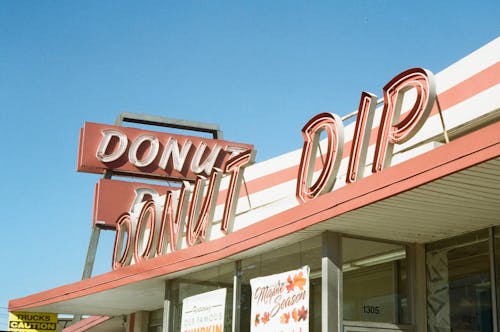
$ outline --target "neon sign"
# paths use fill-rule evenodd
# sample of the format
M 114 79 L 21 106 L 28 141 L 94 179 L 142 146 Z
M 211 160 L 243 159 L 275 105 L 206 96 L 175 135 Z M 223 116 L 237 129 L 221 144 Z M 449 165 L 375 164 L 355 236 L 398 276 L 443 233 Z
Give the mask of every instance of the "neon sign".
M 214 211 L 218 200 L 224 202 L 220 226 L 222 236 L 233 231 L 236 208 L 242 182 L 244 169 L 254 161 L 253 146 L 245 144 L 187 136 L 147 131 L 138 129 L 87 123 L 81 132 L 78 171 L 101 173 L 109 169 L 116 174 L 148 178 L 173 179 L 182 183 L 180 187 L 145 186 L 145 188 L 124 189 L 123 185 L 114 184 L 114 191 L 130 191 L 133 196 L 128 200 L 122 199 L 122 204 L 114 210 L 94 211 L 94 216 L 106 216 L 105 227 L 116 229 L 113 257 L 113 270 L 137 263 L 209 240 L 214 219 Z M 425 122 L 431 111 L 436 97 L 434 78 L 430 71 L 419 68 L 414 68 L 400 73 L 383 87 L 384 103 L 376 137 L 372 173 L 377 173 L 390 166 L 394 146 L 405 142 L 415 135 Z M 300 203 L 305 203 L 332 190 L 338 174 L 344 146 L 344 128 L 341 120 L 336 114 L 322 113 L 311 118 L 302 129 L 304 142 L 298 171 L 295 196 Z M 362 92 L 348 161 L 346 183 L 352 183 L 364 177 L 370 135 L 372 131 L 377 96 L 366 92 Z M 112 185 L 100 181 L 96 195 L 96 206 L 107 207 L 112 205 L 106 197 L 121 197 L 112 190 L 104 191 Z M 326 151 L 322 156 L 323 162 L 318 174 L 314 175 L 321 134 L 326 135 Z M 414 92 L 415 97 L 408 111 L 402 113 L 404 96 L 410 90 Z M 223 177 L 228 177 L 228 186 L 224 193 L 219 188 Z M 130 209 L 123 208 L 130 203 Z
M 254 150 L 252 145 L 205 138 L 193 136 L 179 135 L 161 132 L 149 131 L 133 128 L 106 125 L 87 122 L 81 131 L 77 171 L 101 174 L 108 169 L 115 174 L 138 177 L 194 181 L 199 174 L 209 176 L 214 169 L 224 169 L 226 164 L 230 159 L 247 150 Z
M 384 104 L 375 146 L 375 152 L 372 169 L 372 173 L 377 173 L 390 166 L 394 145 L 405 142 L 415 135 L 425 122 L 433 106 L 436 95 L 434 77 L 429 70 L 418 68 L 414 68 L 402 72 L 384 86 Z M 332 190 L 337 176 L 344 145 L 343 126 L 342 122 L 338 116 L 330 113 L 322 113 L 312 118 L 302 129 L 304 141 L 298 175 L 296 190 L 296 196 L 299 202 L 304 203 Z M 376 102 L 376 96 L 366 92 L 362 92 L 349 160 L 346 182 L 351 183 L 363 177 L 369 139 L 372 127 Z M 326 132 L 327 150 L 323 157 L 324 163 L 319 176 L 313 181 L 313 174 L 321 132 Z M 402 105 L 404 94 L 412 89 L 417 93 L 413 106 L 401 117 Z
M 254 155 L 253 151 L 248 150 L 229 160 L 224 171 L 214 170 L 208 179 L 199 176 L 193 185 L 185 180 L 180 189 L 169 189 L 164 192 L 163 198 L 157 193 L 143 202 L 141 210 L 135 213 L 126 212 L 121 215 L 116 223 L 116 233 L 113 256 L 113 270 L 135 263 L 139 263 L 154 257 L 166 254 L 168 249 L 171 252 L 181 249 L 183 237 L 183 230 L 185 229 L 185 239 L 187 246 L 193 246 L 200 242 L 208 240 L 208 235 L 211 231 L 220 182 L 223 174 L 227 174 L 230 178 L 225 200 L 223 215 L 220 230 L 224 235 L 232 231 L 236 206 L 244 168 L 253 161 Z M 142 197 L 136 197 L 136 202 L 140 202 Z
M 225 195 L 220 231 L 224 234 L 232 231 L 237 199 L 240 194 L 240 189 L 244 168 L 254 162 L 254 153 L 252 145 L 181 135 L 91 123 L 86 123 L 81 132 L 78 165 L 78 171 L 97 173 L 102 173 L 107 170 L 120 175 L 149 178 L 172 179 L 182 182 L 181 188 L 112 180 L 101 180 L 96 187 L 96 196 L 94 206 L 94 223 L 106 228 L 116 230 L 112 269 L 144 261 L 156 256 L 165 254 L 167 250 L 175 251 L 181 248 L 185 228 L 185 241 L 188 247 L 207 240 L 210 233 L 221 180 L 224 175 L 230 180 Z M 142 204 L 142 208 L 135 209 Z

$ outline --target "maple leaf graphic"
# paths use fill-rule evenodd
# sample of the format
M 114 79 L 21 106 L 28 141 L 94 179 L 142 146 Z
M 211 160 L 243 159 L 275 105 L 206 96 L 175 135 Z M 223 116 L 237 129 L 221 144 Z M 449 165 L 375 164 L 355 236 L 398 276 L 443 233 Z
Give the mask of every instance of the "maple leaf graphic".
M 254 321 L 254 325 L 256 326 L 259 325 L 260 321 L 260 314 L 256 314 Z
M 287 283 L 288 282 L 286 286 L 287 292 L 293 291 L 294 287 L 294 282 L 291 277 L 290 274 L 287 279 Z
M 295 322 L 297 322 L 299 320 L 299 316 L 298 311 L 295 307 L 295 310 L 294 308 L 291 314 L 294 321 Z
M 283 314 L 280 318 L 280 323 L 283 324 L 288 324 L 290 317 L 290 313 L 283 313 Z
M 262 323 L 265 324 L 268 322 L 269 322 L 270 318 L 270 316 L 269 312 L 265 312 L 262 318 Z
M 307 281 L 307 279 L 303 277 L 303 273 L 301 272 L 294 276 L 294 278 L 293 283 L 295 287 L 297 287 L 302 291 Z
M 302 308 L 298 310 L 298 318 L 299 322 L 301 320 L 305 320 L 303 321 L 307 320 L 308 311 L 303 305 Z

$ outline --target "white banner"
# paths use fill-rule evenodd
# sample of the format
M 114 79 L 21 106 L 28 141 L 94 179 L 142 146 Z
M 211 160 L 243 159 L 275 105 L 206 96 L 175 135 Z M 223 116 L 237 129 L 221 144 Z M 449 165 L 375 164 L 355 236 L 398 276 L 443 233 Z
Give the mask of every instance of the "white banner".
M 188 297 L 183 300 L 181 324 L 181 332 L 222 332 L 224 327 L 224 318 L 226 295 L 226 289 L 224 288 Z
M 250 281 L 252 292 L 251 317 L 251 332 L 265 331 L 286 332 L 308 332 L 309 328 L 309 265 L 300 269 L 279 274 L 256 278 Z

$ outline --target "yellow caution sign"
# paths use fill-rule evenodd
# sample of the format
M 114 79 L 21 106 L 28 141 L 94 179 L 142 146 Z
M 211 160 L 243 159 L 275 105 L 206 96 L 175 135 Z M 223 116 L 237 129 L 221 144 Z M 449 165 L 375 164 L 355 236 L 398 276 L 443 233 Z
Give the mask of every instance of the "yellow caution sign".
M 43 332 L 52 331 L 57 332 L 57 327 L 58 319 L 57 314 L 49 313 L 27 312 L 9 312 L 9 332 Z

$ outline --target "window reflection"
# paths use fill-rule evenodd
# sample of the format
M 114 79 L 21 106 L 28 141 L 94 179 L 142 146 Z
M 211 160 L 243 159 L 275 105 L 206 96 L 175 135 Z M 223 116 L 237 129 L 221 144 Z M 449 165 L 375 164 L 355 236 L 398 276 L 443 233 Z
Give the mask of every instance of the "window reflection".
M 264 254 L 242 260 L 241 308 L 240 327 L 240 332 L 249 332 L 251 324 L 250 313 L 251 315 L 251 295 L 250 280 L 254 278 L 280 273 L 296 269 L 306 265 L 310 267 L 310 308 L 309 331 L 321 332 L 321 236 L 316 236 L 309 239 L 284 247 L 269 251 Z
M 492 331 L 492 317 L 490 272 L 488 232 L 483 231 L 463 236 L 438 242 L 427 246 L 427 255 L 426 260 L 428 275 L 427 283 L 428 287 L 428 323 L 430 331 Z
M 408 288 L 406 268 L 406 252 L 405 247 L 401 245 L 349 238 L 343 238 L 343 258 L 344 262 L 343 269 L 343 284 L 344 320 L 368 322 L 403 323 L 408 323 L 409 319 L 408 296 Z
M 230 331 L 232 323 L 232 307 L 233 289 L 234 263 L 230 263 L 211 268 L 205 269 L 201 271 L 191 273 L 182 278 L 176 279 L 172 286 L 173 302 L 173 331 L 178 332 L 181 330 L 182 307 L 184 299 L 191 296 L 200 294 L 222 288 L 227 288 L 224 318 L 224 330 Z

